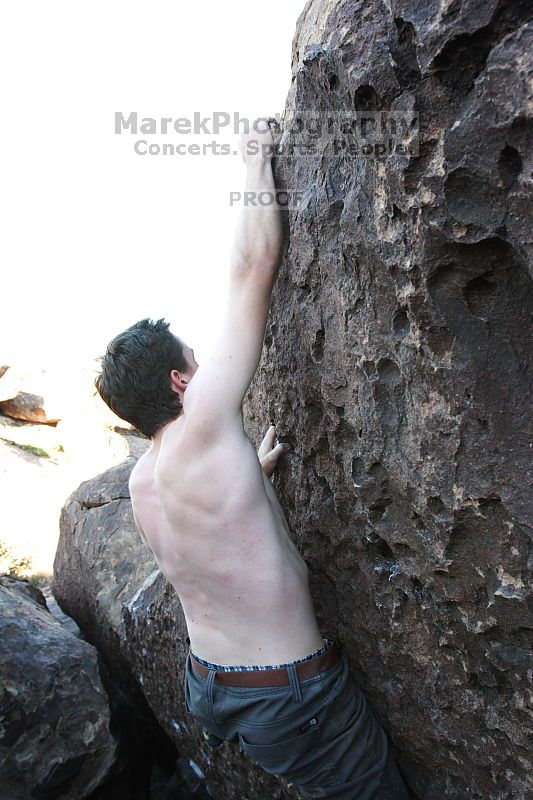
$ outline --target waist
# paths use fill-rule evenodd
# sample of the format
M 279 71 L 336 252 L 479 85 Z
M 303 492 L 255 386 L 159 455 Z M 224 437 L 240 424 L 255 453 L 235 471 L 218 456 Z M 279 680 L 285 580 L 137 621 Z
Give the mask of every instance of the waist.
M 303 590 L 297 605 L 287 601 L 276 607 L 273 601 L 257 607 L 247 604 L 240 613 L 234 607 L 211 607 L 204 613 L 200 608 L 190 617 L 191 608 L 184 609 L 190 641 L 191 652 L 199 662 L 218 671 L 223 671 L 230 665 L 268 665 L 278 668 L 316 651 L 324 645 L 328 631 L 322 632 L 318 626 L 313 607 L 307 600 L 306 594 Z
M 293 665 L 300 681 L 304 680 L 330 668 L 339 660 L 341 651 L 340 643 L 336 639 L 326 639 L 324 645 L 314 653 L 301 659 L 281 665 L 267 666 L 245 666 L 219 665 L 199 659 L 190 649 L 189 652 L 192 668 L 205 679 L 208 675 L 210 670 L 215 671 L 217 682 L 231 686 L 241 686 L 254 687 L 288 685 L 290 684 L 288 667 Z

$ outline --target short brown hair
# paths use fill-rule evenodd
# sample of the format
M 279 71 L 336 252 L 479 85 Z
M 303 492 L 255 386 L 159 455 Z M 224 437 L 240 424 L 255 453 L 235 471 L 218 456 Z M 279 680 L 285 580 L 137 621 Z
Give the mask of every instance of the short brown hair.
M 182 407 L 179 396 L 170 386 L 170 372 L 174 369 L 187 372 L 188 366 L 185 358 L 181 341 L 169 331 L 170 324 L 163 319 L 156 321 L 143 319 L 116 336 L 108 345 L 105 355 L 101 358 L 102 370 L 95 380 L 95 385 L 104 402 L 122 419 L 127 421 L 143 434 L 152 438 L 159 428 L 180 414 Z

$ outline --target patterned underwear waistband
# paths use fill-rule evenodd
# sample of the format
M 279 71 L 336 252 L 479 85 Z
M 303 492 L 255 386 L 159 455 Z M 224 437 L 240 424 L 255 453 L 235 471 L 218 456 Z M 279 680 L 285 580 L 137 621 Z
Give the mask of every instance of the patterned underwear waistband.
M 310 660 L 325 652 L 330 647 L 333 642 L 331 639 L 324 637 L 324 645 L 309 655 L 292 661 L 274 665 L 228 665 L 218 664 L 199 658 L 190 648 L 190 652 L 198 662 L 205 666 L 218 672 L 245 671 L 249 671 L 266 670 L 284 668 L 291 665 L 296 664 Z

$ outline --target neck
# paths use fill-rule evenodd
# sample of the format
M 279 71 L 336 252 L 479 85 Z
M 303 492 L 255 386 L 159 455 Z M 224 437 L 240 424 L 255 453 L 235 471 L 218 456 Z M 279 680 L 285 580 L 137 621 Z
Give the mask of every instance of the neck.
M 170 420 L 158 429 L 154 435 L 151 440 L 152 449 L 159 449 L 163 436 L 166 430 L 169 426 L 183 415 L 183 410 L 178 416 Z

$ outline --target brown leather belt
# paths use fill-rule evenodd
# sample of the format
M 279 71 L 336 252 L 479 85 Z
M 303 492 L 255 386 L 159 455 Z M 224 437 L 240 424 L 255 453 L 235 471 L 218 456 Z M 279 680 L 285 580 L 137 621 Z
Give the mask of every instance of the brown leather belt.
M 231 686 L 256 687 L 263 687 L 283 685 L 289 685 L 289 676 L 286 668 L 279 668 L 275 669 L 247 671 L 216 671 L 216 682 Z M 302 681 L 319 673 L 333 666 L 340 657 L 340 649 L 335 641 L 327 651 L 310 660 L 295 664 L 296 669 L 299 680 Z M 205 678 L 209 674 L 209 669 L 195 659 L 194 655 L 190 652 L 191 664 L 198 674 Z

